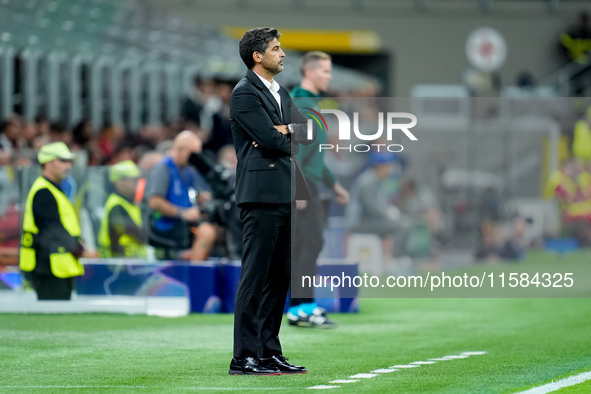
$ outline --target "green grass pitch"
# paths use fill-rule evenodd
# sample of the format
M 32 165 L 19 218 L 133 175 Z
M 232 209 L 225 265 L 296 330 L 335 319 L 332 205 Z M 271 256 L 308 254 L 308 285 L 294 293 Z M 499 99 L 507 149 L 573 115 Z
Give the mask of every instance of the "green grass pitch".
M 227 375 L 232 352 L 232 315 L 193 315 L 176 319 L 154 317 L 101 314 L 66 315 L 0 315 L 0 392 L 80 392 L 115 393 L 261 391 L 293 392 L 373 370 L 471 351 L 484 351 L 488 353 L 393 372 L 347 384 L 329 392 L 516 392 L 586 371 L 591 371 L 591 304 L 588 299 L 362 299 L 360 314 L 331 315 L 341 323 L 337 330 L 320 330 L 291 327 L 284 323 L 281 334 L 285 354 L 293 363 L 308 366 L 308 375 L 260 377 Z M 591 392 L 591 380 L 559 392 Z

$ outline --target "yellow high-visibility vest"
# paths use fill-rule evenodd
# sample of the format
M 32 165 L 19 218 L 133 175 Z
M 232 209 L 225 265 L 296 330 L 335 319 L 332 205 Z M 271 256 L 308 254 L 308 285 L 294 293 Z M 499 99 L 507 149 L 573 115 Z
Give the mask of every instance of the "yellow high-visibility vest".
M 576 196 L 577 190 L 576 185 L 572 179 L 559 170 L 556 170 L 550 177 L 546 185 L 545 193 L 545 198 L 550 199 L 554 197 L 555 191 L 558 186 L 561 185 L 567 190 L 568 194 L 574 198 Z
M 573 199 L 576 199 L 578 193 L 577 186 L 573 180 L 560 171 L 558 170 L 553 173 L 546 186 L 545 195 L 546 198 L 553 198 L 555 190 L 559 185 L 563 186 L 567 191 L 568 195 Z M 591 200 L 587 200 L 583 201 L 558 201 L 558 205 L 559 209 L 571 217 L 575 218 L 576 217 L 586 216 L 591 214 Z
M 79 237 L 81 234 L 80 226 L 73 207 L 64 193 L 57 188 L 49 181 L 40 175 L 32 185 L 26 200 L 23 224 L 23 234 L 21 240 L 19 263 L 21 270 L 30 272 L 34 270 L 37 264 L 34 240 L 39 231 L 33 213 L 33 201 L 36 194 L 39 190 L 48 189 L 52 194 L 56 200 L 61 223 L 69 234 L 74 237 Z M 71 253 L 65 250 L 65 245 L 54 245 L 49 252 L 50 266 L 52 274 L 59 278 L 66 278 L 84 275 L 84 269 L 77 258 Z
M 582 120 L 576 123 L 574 130 L 573 140 L 572 144 L 572 148 L 573 156 L 582 159 L 583 161 L 587 161 L 591 160 L 591 129 L 586 121 Z
M 590 199 L 591 199 L 591 172 L 587 171 L 583 171 L 579 174 L 578 179 L 578 186 L 585 198 Z
M 106 258 L 113 257 L 111 245 L 111 240 L 109 230 L 110 225 L 109 220 L 110 212 L 117 206 L 121 206 L 128 214 L 133 221 L 138 227 L 142 227 L 142 219 L 140 207 L 128 201 L 124 198 L 116 193 L 112 193 L 106 201 L 104 215 L 101 221 L 101 225 L 98 238 L 99 250 L 99 256 Z M 139 240 L 131 236 L 122 233 L 117 241 L 123 248 L 126 257 L 146 257 L 146 246 Z

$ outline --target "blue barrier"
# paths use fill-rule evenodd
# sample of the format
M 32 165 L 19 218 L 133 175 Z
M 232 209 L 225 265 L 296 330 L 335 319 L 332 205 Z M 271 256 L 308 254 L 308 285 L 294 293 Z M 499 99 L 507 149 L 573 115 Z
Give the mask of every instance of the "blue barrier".
M 324 308 L 329 312 L 337 313 L 358 312 L 359 306 L 358 289 L 354 287 L 336 289 L 332 293 L 330 288 L 320 287 L 316 287 L 314 292 L 318 305 Z M 222 304 L 222 312 L 229 313 L 234 313 L 234 303 L 241 271 L 240 261 L 229 261 L 220 264 L 218 280 Z M 346 275 L 352 277 L 358 274 L 357 264 L 343 264 L 342 261 L 335 260 L 321 259 L 318 266 L 318 275 L 323 276 L 329 276 L 334 275 L 339 276 Z M 286 312 L 289 305 L 289 294 L 284 311 Z
M 552 251 L 559 253 L 564 253 L 577 250 L 580 246 L 578 240 L 572 236 L 567 238 L 562 238 L 554 239 L 548 238 L 544 239 L 544 249 Z
M 220 265 L 218 272 L 218 280 L 222 301 L 222 312 L 227 313 L 233 313 L 234 311 L 235 298 L 237 291 L 241 270 L 241 265 L 240 261 L 229 261 Z
M 221 301 L 216 280 L 218 265 L 210 261 L 199 265 L 191 265 L 184 262 L 168 262 L 161 264 L 147 263 L 137 260 L 114 259 L 109 260 L 98 260 L 85 264 L 85 275 L 76 279 L 76 286 L 78 295 L 122 295 L 162 297 L 174 297 L 185 296 L 189 298 L 191 312 L 210 313 L 217 313 L 221 311 Z M 110 261 L 106 265 L 104 261 Z
M 11 272 L 3 273 L 5 272 L 0 272 L 0 289 L 6 288 L 7 289 L 14 289 L 21 285 L 21 280 L 20 273 L 16 272 Z
M 191 264 L 184 261 L 171 261 L 160 263 L 149 263 L 139 260 L 111 259 L 88 260 L 85 264 L 85 276 L 77 278 L 77 291 L 79 295 L 122 295 L 172 297 L 185 296 L 189 298 L 191 312 L 202 313 L 233 313 L 236 293 L 240 276 L 241 268 L 239 261 L 209 261 L 198 264 Z M 359 308 L 358 289 L 353 286 L 337 288 L 333 291 L 328 287 L 318 287 L 314 289 L 319 305 L 331 312 L 357 312 Z M 344 264 L 338 260 L 319 260 L 318 275 L 354 276 L 358 274 L 357 264 Z
M 330 287 L 321 287 L 315 288 L 315 298 L 318 305 L 330 312 L 338 313 L 359 312 L 359 303 L 358 288 L 354 286 L 342 286 L 331 291 Z M 343 276 L 352 278 L 358 275 L 358 264 L 343 264 L 339 261 L 331 260 L 319 260 L 317 274 L 320 276 L 336 276 L 342 279 Z
M 189 296 L 191 308 L 191 312 L 212 313 L 218 313 L 222 312 L 222 300 L 220 297 L 220 292 L 217 279 L 218 275 L 219 267 L 217 263 L 205 262 L 199 265 L 175 264 L 166 267 L 161 270 L 162 274 L 167 275 L 178 280 L 186 285 L 189 291 Z

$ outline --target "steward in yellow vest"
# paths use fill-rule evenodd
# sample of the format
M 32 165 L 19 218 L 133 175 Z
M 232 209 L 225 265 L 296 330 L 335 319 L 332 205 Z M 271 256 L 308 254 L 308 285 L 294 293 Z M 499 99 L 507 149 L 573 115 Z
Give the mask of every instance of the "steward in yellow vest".
M 107 258 L 113 257 L 142 258 L 146 257 L 146 247 L 145 236 L 142 225 L 141 208 L 133 203 L 135 194 L 137 181 L 140 175 L 140 170 L 132 160 L 126 160 L 111 167 L 109 173 L 109 179 L 114 184 L 115 192 L 111 193 L 106 202 L 98 239 L 100 257 Z
M 585 199 L 591 199 L 591 162 L 588 162 L 583 170 L 578 176 L 577 180 L 578 182 L 578 187 L 580 191 Z
M 38 154 L 38 160 L 42 167 L 42 174 L 34 182 L 27 197 L 24 214 L 20 253 L 20 267 L 22 271 L 31 273 L 31 280 L 39 300 L 70 300 L 74 277 L 84 275 L 84 269 L 78 260 L 85 250 L 80 238 L 80 226 L 74 209 L 59 185 L 67 176 L 74 156 L 62 141 L 42 146 Z
M 560 170 L 555 171 L 550 177 L 546 186 L 545 195 L 546 198 L 553 198 L 556 200 L 565 220 L 570 221 L 578 220 L 582 219 L 587 220 L 591 217 L 591 201 L 584 196 L 584 190 L 580 188 L 575 179 L 580 182 L 578 178 L 580 175 L 579 167 L 580 163 L 575 159 L 571 158 L 566 160 L 563 164 Z
M 548 199 L 555 199 L 558 203 L 561 210 L 566 208 L 567 205 L 575 201 L 577 196 L 577 186 L 567 170 L 561 169 L 552 173 L 546 185 L 545 196 Z
M 591 105 L 586 112 L 586 118 L 577 122 L 575 125 L 573 137 L 572 148 L 573 156 L 584 161 L 582 162 L 587 162 L 591 160 Z

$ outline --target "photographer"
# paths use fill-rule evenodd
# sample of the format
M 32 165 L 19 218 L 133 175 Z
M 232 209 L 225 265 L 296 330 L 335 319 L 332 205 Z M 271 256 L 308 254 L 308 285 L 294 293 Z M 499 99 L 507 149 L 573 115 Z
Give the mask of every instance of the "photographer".
M 211 195 L 208 190 L 209 186 L 193 167 L 189 166 L 189 159 L 192 154 L 201 152 L 202 146 L 201 140 L 193 133 L 189 131 L 183 131 L 176 137 L 168 155 L 150 171 L 146 184 L 146 197 L 149 208 L 149 232 L 148 243 L 155 247 L 157 259 L 178 259 L 183 257 L 182 249 L 191 248 L 190 259 L 196 261 L 202 261 L 207 259 L 215 241 L 216 233 L 215 228 L 209 223 L 203 222 L 201 212 L 197 206 L 197 202 L 202 204 L 211 199 Z
M 226 145 L 220 149 L 217 157 L 210 151 L 191 155 L 190 162 L 200 174 L 206 174 L 206 180 L 210 186 L 213 198 L 200 206 L 202 217 L 211 223 L 217 225 L 219 230 L 218 241 L 224 239 L 223 244 L 219 242 L 213 252 L 237 261 L 242 257 L 242 224 L 239 211 L 236 205 L 235 196 L 236 165 L 237 161 L 234 145 Z

